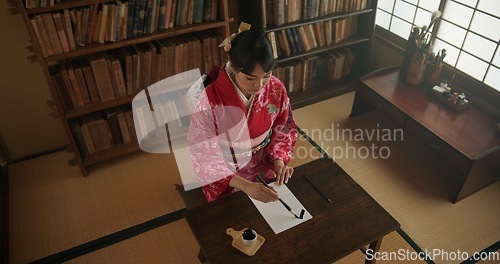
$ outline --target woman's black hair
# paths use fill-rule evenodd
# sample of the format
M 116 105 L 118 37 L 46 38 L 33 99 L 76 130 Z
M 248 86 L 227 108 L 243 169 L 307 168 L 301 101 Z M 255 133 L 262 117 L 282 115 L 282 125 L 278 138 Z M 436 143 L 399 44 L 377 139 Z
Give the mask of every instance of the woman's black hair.
M 257 63 L 260 64 L 265 72 L 270 72 L 275 66 L 276 62 L 273 55 L 272 47 L 263 30 L 259 28 L 253 28 L 252 26 L 249 30 L 239 33 L 231 43 L 231 50 L 228 52 L 231 63 L 235 70 L 240 71 L 246 74 L 250 75 L 253 71 Z

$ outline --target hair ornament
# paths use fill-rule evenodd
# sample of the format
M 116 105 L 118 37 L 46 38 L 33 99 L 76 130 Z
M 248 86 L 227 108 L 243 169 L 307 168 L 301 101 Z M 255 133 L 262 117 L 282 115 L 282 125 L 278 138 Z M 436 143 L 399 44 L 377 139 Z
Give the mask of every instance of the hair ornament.
M 229 52 L 231 48 L 231 44 L 232 40 L 234 40 L 239 33 L 249 30 L 251 27 L 251 25 L 247 23 L 243 22 L 239 25 L 238 33 L 234 33 L 224 39 L 224 41 L 217 46 L 225 48 L 224 49 L 224 51 Z

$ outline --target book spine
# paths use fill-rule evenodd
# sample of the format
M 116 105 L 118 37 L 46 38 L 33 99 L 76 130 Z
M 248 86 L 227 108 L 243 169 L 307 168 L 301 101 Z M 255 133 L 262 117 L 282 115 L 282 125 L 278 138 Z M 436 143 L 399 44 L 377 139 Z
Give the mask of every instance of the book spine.
M 186 24 L 187 20 L 187 13 L 188 5 L 187 7 L 188 1 L 186 0 L 179 0 L 177 3 L 176 21 L 175 25 L 182 26 Z
M 51 56 L 58 53 L 55 52 L 55 48 L 53 47 L 54 43 L 52 43 L 51 36 L 50 38 L 49 32 L 44 20 L 46 20 L 41 16 L 43 15 L 36 15 L 35 17 L 37 24 L 38 22 L 38 27 L 40 30 L 41 35 L 43 40 L 46 45 L 45 46 L 47 50 L 47 55 L 50 56 Z
M 113 29 L 114 37 L 114 41 L 119 41 L 120 39 L 121 20 L 123 5 L 123 3 L 119 1 L 117 1 L 116 10 L 114 20 L 115 18 L 114 31 Z
M 92 70 L 88 62 L 84 61 L 86 62 L 83 62 L 83 67 L 82 69 L 86 84 L 89 92 L 90 98 L 92 102 L 98 102 L 101 100 L 100 99 L 97 87 L 94 76 L 92 72 Z
M 99 55 L 93 55 L 88 58 L 92 69 L 92 72 L 94 76 L 101 100 L 102 101 L 106 101 L 114 99 L 114 95 L 112 86 L 109 74 L 107 68 L 105 59 Z
M 52 15 L 59 39 L 63 52 L 65 53 L 70 51 L 69 44 L 66 35 L 63 25 L 62 20 L 60 13 L 53 13 Z
M 217 0 L 212 0 L 211 9 L 211 21 L 213 21 L 217 20 L 218 9 L 218 5 L 219 1 Z
M 87 34 L 87 38 L 86 43 L 89 44 L 93 43 L 94 42 L 95 36 L 97 30 L 99 17 L 98 12 L 99 14 L 99 4 L 97 3 L 92 6 L 91 7 L 91 17 L 89 23 L 88 31 Z
M 129 131 L 127 123 L 124 112 L 119 112 L 117 115 L 117 120 L 122 138 L 123 139 L 123 143 L 127 144 L 132 142 L 131 136 Z
M 172 4 L 171 11 L 170 15 L 169 28 L 173 28 L 174 25 L 177 20 L 177 12 L 178 6 L 177 8 L 178 2 L 179 0 L 172 0 Z M 183 0 L 180 0 L 181 1 Z
M 132 56 L 128 50 L 127 48 L 122 48 L 121 50 L 123 58 L 125 65 L 125 76 L 126 82 L 127 94 L 133 94 L 133 72 L 132 67 L 133 69 L 132 62 Z
M 83 106 L 84 104 L 82 93 L 78 84 L 75 72 L 72 65 L 70 64 L 66 64 L 66 67 L 69 79 L 75 95 L 76 101 L 76 106 Z
M 204 0 L 194 0 L 193 9 L 193 17 L 192 22 L 195 23 L 199 23 L 203 21 L 203 16 L 204 12 L 203 7 L 204 9 Z
M 119 40 L 127 39 L 127 32 L 128 14 L 129 10 L 128 6 L 129 4 L 130 3 L 126 2 L 122 5 L 122 11 L 120 14 L 120 32 L 119 34 L 120 36 Z
M 147 0 L 140 0 L 139 11 L 138 15 L 138 19 L 136 31 L 136 35 L 138 36 L 142 36 L 144 32 L 144 23 L 146 12 L 146 10 Z
M 138 26 L 140 14 L 140 8 L 142 0 L 130 0 L 130 2 L 134 2 L 133 6 L 134 6 L 133 16 L 132 29 L 131 37 L 133 37 L 137 36 L 138 32 Z
M 120 96 L 120 92 L 118 91 L 118 87 L 117 80 L 116 80 L 112 65 L 111 60 L 107 54 L 105 54 L 105 62 L 107 70 L 108 75 L 108 79 L 110 80 L 112 87 L 113 94 L 115 98 Z
M 117 114 L 118 114 L 116 110 L 112 109 L 106 111 L 106 116 L 107 126 L 108 126 L 111 137 L 111 141 L 113 146 L 123 144 L 122 134 L 120 130 L 120 126 L 118 122 Z
M 286 34 L 286 37 L 290 46 L 291 53 L 293 54 L 298 52 L 297 48 L 296 47 L 296 43 L 292 35 L 291 31 L 292 30 L 288 28 L 284 30 Z
M 48 34 L 49 40 L 53 49 L 53 53 L 56 55 L 58 54 L 62 54 L 63 52 L 56 29 L 54 23 L 51 13 L 45 13 L 41 15 L 46 29 L 46 31 Z
M 65 92 L 65 88 L 62 79 L 61 75 L 56 72 L 56 67 L 51 67 L 49 68 L 50 76 L 51 80 L 57 92 L 54 96 L 54 99 L 58 99 L 61 102 L 63 109 L 67 109 L 71 108 L 72 105 L 69 97 Z
M 193 16 L 194 4 L 194 0 L 188 0 L 186 16 L 186 24 L 190 24 L 189 25 L 193 23 Z
M 166 1 L 168 0 L 160 0 L 159 4 L 159 8 L 158 25 L 158 30 L 164 30 L 165 28 L 165 23 L 166 5 Z
M 132 37 L 134 21 L 134 14 L 135 2 L 134 0 L 130 0 L 128 3 L 127 18 L 126 16 L 127 21 L 126 34 L 126 38 L 129 39 Z
M 81 156 L 86 157 L 89 153 L 89 152 L 85 138 L 81 125 L 77 122 L 70 122 L 71 129 L 75 139 L 75 143 L 76 143 Z M 93 151 L 93 147 L 92 145 L 92 149 Z
M 126 111 L 125 114 L 125 116 L 129 130 L 129 131 L 131 138 L 132 141 L 136 142 L 138 141 L 137 134 L 134 123 L 133 115 L 131 111 Z
M 146 11 L 144 19 L 144 30 L 143 30 L 145 34 L 149 34 L 152 33 L 152 22 L 151 22 L 154 16 L 153 15 L 153 0 L 147 0 L 146 7 Z
M 278 49 L 276 44 L 276 40 L 275 33 L 276 32 L 272 31 L 268 34 L 269 41 L 270 40 L 273 51 L 273 56 L 276 60 L 278 57 Z
M 212 4 L 212 0 L 204 0 L 203 21 L 211 21 Z
M 102 7 L 101 16 L 101 20 L 99 34 L 98 42 L 100 43 L 104 43 L 106 39 L 106 32 L 108 20 L 108 11 L 109 7 L 108 4 L 103 4 Z
M 158 30 L 159 19 L 160 5 L 159 0 L 155 0 L 153 3 L 153 12 L 154 18 L 152 21 L 152 28 L 153 32 L 159 31 Z
M 89 23 L 91 11 L 89 7 L 85 7 L 82 11 L 82 15 L 80 25 L 79 38 L 78 36 L 79 42 L 79 46 L 85 46 L 88 41 L 89 25 Z
M 78 62 L 74 61 L 71 63 L 73 64 L 73 68 L 75 72 L 76 78 L 81 95 L 82 95 L 83 103 L 86 104 L 90 103 L 91 101 L 88 89 L 81 67 Z
M 58 69 L 58 73 L 60 73 L 63 81 L 66 93 L 69 97 L 70 98 L 72 107 L 74 108 L 78 106 L 78 102 L 76 98 L 76 96 L 70 81 L 69 78 L 69 76 L 65 67 L 65 65 L 64 63 L 60 63 Z
M 170 23 L 172 4 L 173 0 L 166 0 L 165 16 L 164 21 L 164 29 L 166 29 L 170 28 Z
M 114 78 L 117 86 L 118 96 L 123 96 L 127 94 L 127 90 L 120 61 L 116 58 L 112 58 L 111 60 L 111 64 Z
M 38 26 L 38 24 L 35 18 L 30 19 L 30 21 L 31 24 L 34 32 L 36 36 L 39 49 L 42 56 L 42 57 L 46 57 L 48 56 L 48 52 L 46 47 L 45 44 L 46 42 L 43 41 L 43 38 L 41 34 L 40 29 Z

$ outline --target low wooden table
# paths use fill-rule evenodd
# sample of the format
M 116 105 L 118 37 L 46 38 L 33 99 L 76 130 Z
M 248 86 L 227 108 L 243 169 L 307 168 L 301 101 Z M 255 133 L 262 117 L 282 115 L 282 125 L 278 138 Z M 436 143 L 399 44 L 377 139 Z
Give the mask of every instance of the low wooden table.
M 211 264 L 220 263 L 325 263 L 335 261 L 369 244 L 374 252 L 378 251 L 383 237 L 400 227 L 399 223 L 386 211 L 334 162 L 330 159 L 319 159 L 295 168 L 294 176 L 287 185 L 309 212 L 313 215 L 312 219 L 276 235 L 244 192 L 239 192 L 204 205 L 186 211 L 186 219 L 198 241 L 202 251 Z M 254 256 L 250 257 L 231 246 L 232 238 L 226 234 L 226 229 L 231 227 L 237 231 L 247 227 L 254 229 L 266 239 L 264 243 Z M 333 204 L 329 203 L 303 176 L 305 174 L 332 200 Z
M 448 172 L 454 179 L 449 185 L 452 201 L 456 202 L 499 180 L 500 176 L 500 133 L 498 129 L 498 121 L 482 112 L 473 106 L 459 112 L 452 111 L 426 93 L 433 87 L 412 86 L 399 79 L 399 68 L 388 68 L 371 73 L 361 78 L 361 84 L 357 88 L 351 116 L 358 115 L 373 109 L 378 109 L 415 137 L 434 151 L 454 167 Z

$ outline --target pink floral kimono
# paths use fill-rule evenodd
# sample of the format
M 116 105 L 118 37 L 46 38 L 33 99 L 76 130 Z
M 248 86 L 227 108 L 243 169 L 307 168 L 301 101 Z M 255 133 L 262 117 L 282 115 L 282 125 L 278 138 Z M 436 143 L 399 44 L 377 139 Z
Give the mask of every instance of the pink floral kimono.
M 258 173 L 269 179 L 274 177 L 274 160 L 282 159 L 286 165 L 290 161 L 298 133 L 291 111 L 290 102 L 284 86 L 280 80 L 272 75 L 268 84 L 256 94 L 247 109 L 228 74 L 228 70 L 222 67 L 215 78 L 215 81 L 208 86 L 198 99 L 190 126 L 188 136 L 191 160 L 207 201 L 211 202 L 222 196 L 238 191 L 228 185 L 234 175 L 238 175 L 250 181 L 254 181 Z

